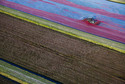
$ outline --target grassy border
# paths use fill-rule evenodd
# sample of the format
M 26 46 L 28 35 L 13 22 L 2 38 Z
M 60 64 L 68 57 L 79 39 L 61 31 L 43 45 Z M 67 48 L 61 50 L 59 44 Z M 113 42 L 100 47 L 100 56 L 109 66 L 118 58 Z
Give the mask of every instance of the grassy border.
M 46 79 L 36 75 L 27 71 L 12 65 L 4 61 L 0 60 L 0 74 L 4 76 L 13 80 L 22 84 L 57 84 Z
M 2 75 L 15 81 L 22 84 L 29 84 L 21 80 L 10 75 L 2 72 L 0 72 L 1 76 Z
M 38 25 L 43 26 L 50 29 L 66 34 L 76 37 L 80 39 L 86 40 L 93 43 L 104 46 L 104 47 L 108 47 L 108 48 L 116 50 L 120 52 L 125 53 L 125 44 L 124 44 L 117 42 L 107 39 L 100 37 L 87 33 L 81 31 L 68 27 L 52 22 L 38 17 L 32 15 L 16 10 L 3 6 L 0 5 L 0 12 L 4 13 L 17 18 L 24 20 L 28 22 L 30 22 Z
M 113 0 L 107 0 L 110 1 L 117 3 L 125 4 L 125 1 Z

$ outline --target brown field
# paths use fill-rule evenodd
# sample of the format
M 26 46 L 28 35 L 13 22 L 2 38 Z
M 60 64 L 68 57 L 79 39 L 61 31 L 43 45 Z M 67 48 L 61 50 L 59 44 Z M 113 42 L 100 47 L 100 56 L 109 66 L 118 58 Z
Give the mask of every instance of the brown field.
M 1 13 L 0 16 L 0 58 L 2 58 L 18 65 L 35 72 L 46 76 L 61 82 L 65 84 L 125 84 L 125 54 L 117 52 L 118 51 L 113 50 L 82 40 L 78 39 L 74 37 L 63 34 L 43 27 L 23 21 Z

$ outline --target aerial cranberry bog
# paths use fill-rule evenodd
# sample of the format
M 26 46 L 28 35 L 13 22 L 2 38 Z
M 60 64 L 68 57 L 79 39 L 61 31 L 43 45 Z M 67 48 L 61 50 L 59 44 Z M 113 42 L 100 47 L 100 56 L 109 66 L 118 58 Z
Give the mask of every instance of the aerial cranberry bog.
M 116 3 L 105 0 L 100 0 L 102 1 L 96 0 L 76 0 L 78 1 L 74 0 L 1 0 L 0 2 L 1 8 L 0 6 L 1 12 L 3 12 L 21 19 L 23 19 L 36 24 L 58 31 L 86 40 L 104 46 L 124 53 L 125 51 L 125 13 L 124 8 L 125 10 L 125 5 L 123 4 Z M 92 19 L 92 21 L 88 20 L 85 19 L 89 19 L 87 18 Z
M 0 12 L 2 12 L 0 15 L 0 47 L 0 74 L 7 77 L 20 83 L 33 83 L 37 84 L 46 83 L 50 84 L 53 83 L 68 83 L 75 84 L 80 83 L 91 84 L 94 82 L 103 84 L 104 83 L 123 84 L 125 79 L 124 71 L 125 71 L 124 63 L 125 43 L 125 13 L 124 8 L 125 10 L 125 5 L 123 4 L 111 2 L 114 0 L 0 0 Z M 58 81 L 55 81 L 43 76 L 49 77 Z M 96 46 L 95 44 L 100 44 Z M 99 45 L 103 45 L 104 46 L 99 46 Z

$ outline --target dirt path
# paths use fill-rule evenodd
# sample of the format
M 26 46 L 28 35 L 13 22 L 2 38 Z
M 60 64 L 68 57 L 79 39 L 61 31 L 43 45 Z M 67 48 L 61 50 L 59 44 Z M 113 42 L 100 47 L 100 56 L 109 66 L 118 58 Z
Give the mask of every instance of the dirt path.
M 124 84 L 125 82 L 125 54 L 120 53 L 116 51 L 112 50 L 106 48 L 89 42 L 72 37 L 49 29 L 32 24 L 15 18 L 9 16 L 4 14 L 0 14 L 0 58 L 2 58 L 9 61 L 19 65 L 28 69 L 56 80 L 67 84 L 108 84 L 106 83 L 113 84 Z

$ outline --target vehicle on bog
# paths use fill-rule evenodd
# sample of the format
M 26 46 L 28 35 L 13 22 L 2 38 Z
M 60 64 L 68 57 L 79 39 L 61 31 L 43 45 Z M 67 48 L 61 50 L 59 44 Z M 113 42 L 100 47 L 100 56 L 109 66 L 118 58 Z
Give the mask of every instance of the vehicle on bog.
M 90 24 L 99 25 L 100 23 L 101 22 L 93 18 L 86 18 L 82 21 L 88 24 Z

